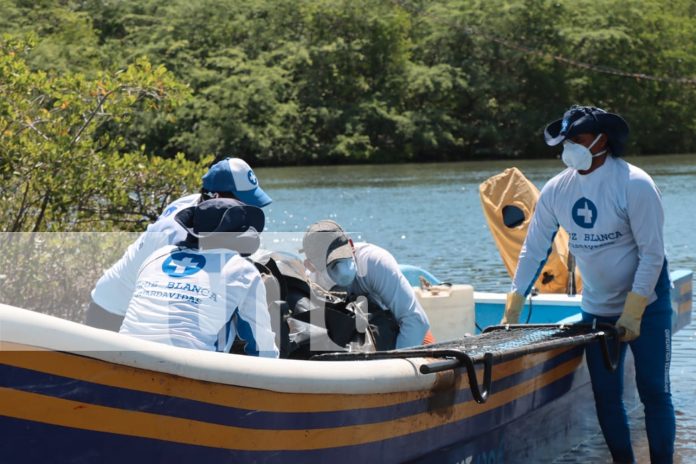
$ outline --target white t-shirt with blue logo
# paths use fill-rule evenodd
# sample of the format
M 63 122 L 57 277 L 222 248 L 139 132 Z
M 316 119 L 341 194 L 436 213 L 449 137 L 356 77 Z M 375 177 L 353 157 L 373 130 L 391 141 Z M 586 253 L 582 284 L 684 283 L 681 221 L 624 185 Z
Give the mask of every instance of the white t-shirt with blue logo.
M 144 233 L 132 244 L 128 248 L 122 257 L 108 269 L 104 273 L 95 286 L 91 293 L 92 300 L 103 308 L 111 313 L 122 316 L 126 314 L 129 302 L 134 290 L 136 276 L 145 259 L 156 250 L 166 245 L 175 244 L 186 239 L 187 233 L 174 219 L 175 214 L 183 209 L 197 204 L 200 198 L 200 194 L 193 194 L 178 199 L 167 206 L 155 223 L 149 225 Z
M 392 311 L 399 324 L 399 333 L 396 343 L 396 348 L 402 348 L 422 345 L 425 336 L 430 327 L 427 316 L 417 299 L 413 289 L 401 271 L 395 258 L 387 250 L 372 244 L 358 242 L 355 246 L 355 258 L 357 270 L 357 275 L 349 289 L 350 294 L 367 296 L 374 301 L 384 309 Z
M 278 357 L 278 352 L 267 306 L 265 288 L 260 274 L 254 265 L 234 251 L 226 249 L 198 250 L 174 246 L 165 246 L 152 254 L 147 258 L 138 275 L 133 296 L 129 304 L 120 333 L 175 346 L 212 351 L 228 351 L 236 335 L 246 342 L 245 352 L 250 355 L 269 357 Z
M 595 315 L 614 316 L 622 312 L 626 296 L 629 291 L 648 297 L 650 303 L 656 300 L 655 287 L 664 262 L 663 224 L 664 216 L 660 193 L 650 176 L 640 169 L 619 158 L 609 156 L 602 166 L 589 174 L 582 175 L 570 167 L 553 178 L 543 187 L 523 246 L 511 290 L 524 295 L 529 293 L 539 271 L 544 264 L 559 225 L 569 233 L 569 251 L 574 254 L 583 279 L 582 304 L 584 311 Z

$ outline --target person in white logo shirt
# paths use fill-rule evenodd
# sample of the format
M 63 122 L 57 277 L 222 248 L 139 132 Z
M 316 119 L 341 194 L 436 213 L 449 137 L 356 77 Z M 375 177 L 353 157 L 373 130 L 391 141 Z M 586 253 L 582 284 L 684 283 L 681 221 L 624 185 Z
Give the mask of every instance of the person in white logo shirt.
M 260 243 L 259 234 L 263 229 L 265 220 L 262 209 L 246 205 L 234 199 L 218 198 L 181 210 L 173 218 L 187 233 L 186 240 L 176 245 L 167 245 L 157 250 L 146 258 L 137 276 L 134 293 L 129 303 L 120 332 L 135 337 L 180 347 L 212 351 L 228 352 L 237 336 L 244 343 L 244 354 L 267 357 L 279 357 L 267 305 L 265 287 L 260 274 L 254 265 L 243 257 L 256 251 Z
M 201 193 L 184 196 L 169 204 L 155 223 L 149 225 L 144 233 L 132 244 L 128 248 L 122 257 L 108 269 L 104 273 L 91 292 L 92 301 L 86 313 L 86 325 L 114 331 L 119 330 L 135 285 L 135 277 L 145 258 L 160 247 L 177 243 L 186 238 L 186 232 L 174 219 L 175 215 L 183 209 L 209 199 L 221 197 L 234 198 L 252 206 L 265 207 L 273 201 L 262 189 L 252 169 L 246 162 L 239 158 L 226 158 L 214 164 L 202 178 L 202 186 Z
M 637 389 L 645 408 L 646 427 L 652 463 L 672 463 L 675 435 L 675 415 L 671 399 L 669 375 L 671 328 L 671 304 L 669 275 L 663 240 L 664 216 L 660 193 L 650 176 L 640 169 L 620 159 L 629 133 L 628 126 L 621 116 L 593 107 L 572 106 L 560 119 L 549 124 L 545 130 L 546 143 L 551 146 L 563 143 L 562 161 L 569 167 L 550 180 L 542 189 L 520 256 L 502 323 L 518 323 L 524 301 L 544 264 L 559 226 L 568 232 L 570 249 L 583 276 L 582 309 L 583 321 L 613 323 L 623 332 L 619 367 L 613 374 L 604 368 L 599 344 L 587 345 L 586 358 L 591 377 L 598 417 L 605 439 L 615 462 L 628 463 L 635 462 L 623 400 L 623 364 L 627 346 L 631 347 L 635 360 Z

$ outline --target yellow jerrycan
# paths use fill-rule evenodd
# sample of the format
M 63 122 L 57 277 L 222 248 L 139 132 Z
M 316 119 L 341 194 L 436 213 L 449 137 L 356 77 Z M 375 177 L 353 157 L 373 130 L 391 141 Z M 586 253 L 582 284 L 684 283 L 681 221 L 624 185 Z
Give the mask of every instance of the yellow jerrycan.
M 513 167 L 491 177 L 479 185 L 479 191 L 483 211 L 491 232 L 509 275 L 514 276 L 520 251 L 526 236 L 535 206 L 540 194 L 538 189 L 525 177 L 519 169 Z M 568 233 L 560 227 L 554 240 L 550 254 L 534 286 L 541 293 L 576 293 L 581 291 L 581 278 L 570 255 L 571 267 L 575 275 L 574 284 L 569 286 L 569 258 Z

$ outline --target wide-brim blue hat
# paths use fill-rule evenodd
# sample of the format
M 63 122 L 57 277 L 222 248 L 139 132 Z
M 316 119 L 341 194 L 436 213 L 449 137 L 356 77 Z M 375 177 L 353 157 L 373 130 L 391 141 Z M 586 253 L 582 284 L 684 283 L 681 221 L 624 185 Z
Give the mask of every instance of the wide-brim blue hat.
M 232 193 L 236 198 L 249 205 L 260 207 L 264 207 L 270 204 L 272 201 L 271 197 L 262 190 L 256 177 L 250 166 L 243 160 L 239 158 L 226 158 L 214 164 L 202 178 L 202 187 L 209 192 L 223 192 Z
M 567 139 L 583 133 L 591 133 L 596 134 L 603 133 L 607 134 L 609 147 L 613 156 L 620 156 L 623 152 L 629 133 L 629 127 L 625 120 L 620 116 L 595 107 L 573 105 L 569 110 L 565 112 L 562 118 L 552 122 L 545 127 L 544 134 L 546 145 L 555 146 Z
M 189 236 L 186 241 L 201 249 L 225 248 L 237 251 L 243 256 L 247 256 L 257 251 L 260 245 L 260 234 L 263 230 L 265 225 L 265 216 L 262 210 L 258 207 L 247 205 L 235 199 L 223 198 L 217 198 L 204 201 L 197 205 L 186 208 L 177 213 L 174 219 L 188 232 Z
M 252 230 L 259 233 L 263 231 L 265 224 L 265 215 L 260 208 L 248 205 L 234 199 L 224 198 L 217 198 L 204 201 L 197 205 L 186 208 L 176 214 L 175 219 L 188 233 L 197 238 L 204 238 L 215 234 L 235 232 L 237 233 Z

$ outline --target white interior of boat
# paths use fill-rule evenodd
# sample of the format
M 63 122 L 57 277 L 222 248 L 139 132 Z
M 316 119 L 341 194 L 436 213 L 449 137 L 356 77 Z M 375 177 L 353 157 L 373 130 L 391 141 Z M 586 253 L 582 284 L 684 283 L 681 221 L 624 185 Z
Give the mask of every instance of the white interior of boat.
M 139 339 L 117 333 L 90 327 L 71 321 L 7 305 L 0 304 L 2 319 L 0 326 L 0 350 L 26 350 L 27 346 L 45 350 L 69 352 L 112 363 L 205 381 L 280 392 L 297 393 L 363 394 L 429 390 L 435 385 L 439 375 L 419 373 L 419 367 L 428 361 L 424 359 L 400 359 L 365 361 L 310 361 L 262 358 L 181 348 Z

